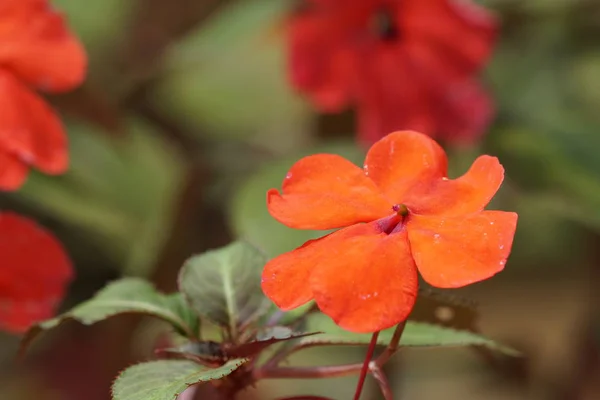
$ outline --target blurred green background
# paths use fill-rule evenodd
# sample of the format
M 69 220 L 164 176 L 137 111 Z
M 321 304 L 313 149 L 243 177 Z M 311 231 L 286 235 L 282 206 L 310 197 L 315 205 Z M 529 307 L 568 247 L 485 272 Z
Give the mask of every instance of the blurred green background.
M 287 170 L 300 156 L 319 151 L 337 152 L 359 163 L 364 154 L 355 144 L 352 113 L 334 116 L 318 115 L 287 83 L 282 21 L 292 2 L 256 0 L 54 0 L 55 6 L 64 11 L 91 56 L 87 84 L 73 93 L 51 99 L 64 118 L 70 139 L 71 171 L 58 178 L 33 173 L 20 193 L 0 195 L 0 206 L 33 216 L 59 236 L 75 262 L 78 275 L 64 304 L 65 309 L 89 297 L 109 280 L 125 275 L 147 277 L 164 291 L 174 290 L 176 272 L 189 255 L 225 244 L 235 237 L 244 237 L 275 256 L 320 233 L 289 230 L 271 219 L 265 208 L 265 190 L 279 185 Z M 462 174 L 479 153 L 497 155 L 508 171 L 506 180 L 492 207 L 517 211 L 520 216 L 513 252 L 504 272 L 492 280 L 456 292 L 479 302 L 484 334 L 524 351 L 528 358 L 505 368 L 511 374 L 497 374 L 469 350 L 405 350 L 389 372 L 399 399 L 600 399 L 599 339 L 600 232 L 600 0 L 486 0 L 481 2 L 501 15 L 503 28 L 494 56 L 483 77 L 497 101 L 498 117 L 480 145 L 468 148 L 449 147 L 452 176 Z M 69 324 L 41 339 L 23 364 L 13 364 L 18 338 L 0 335 L 0 399 L 109 400 L 109 387 L 117 372 L 133 361 L 148 357 L 159 328 L 133 318 L 120 317 L 88 328 Z M 268 399 L 287 394 L 325 394 L 338 400 L 352 397 L 355 377 L 320 381 L 268 381 L 239 398 Z M 301 363 L 331 363 L 360 360 L 363 350 L 315 351 L 299 358 Z M 379 398 L 372 381 L 365 398 Z

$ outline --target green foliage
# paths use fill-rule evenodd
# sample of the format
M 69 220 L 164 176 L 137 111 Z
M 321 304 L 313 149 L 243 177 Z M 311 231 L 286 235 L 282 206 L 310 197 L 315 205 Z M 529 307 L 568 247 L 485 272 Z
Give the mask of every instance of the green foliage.
M 262 269 L 267 260 L 265 255 L 255 248 L 247 243 L 239 241 L 224 247 L 195 256 L 186 261 L 180 272 L 179 281 L 179 286 L 186 299 L 197 314 L 229 329 L 230 333 L 235 336 L 240 328 L 257 318 L 267 310 L 268 304 L 261 291 L 260 280 Z
M 263 147 L 288 150 L 305 141 L 305 134 L 309 127 L 310 109 L 300 96 L 295 94 L 286 81 L 284 50 L 278 31 L 279 25 L 288 6 L 284 1 L 266 2 L 259 0 L 249 0 L 226 7 L 216 16 L 171 49 L 166 56 L 166 72 L 153 93 L 155 103 L 185 125 L 192 127 L 194 132 L 204 132 L 208 135 L 246 140 Z
M 165 295 L 157 292 L 151 284 L 141 279 L 133 278 L 125 278 L 108 285 L 89 300 L 80 304 L 71 310 L 57 317 L 32 327 L 22 341 L 22 350 L 25 350 L 29 343 L 41 332 L 54 328 L 67 319 L 73 319 L 85 325 L 90 325 L 116 315 L 128 313 L 135 313 L 153 316 L 161 319 L 171 324 L 177 331 L 191 339 L 197 337 L 200 322 L 197 316 L 187 307 L 180 294 Z
M 490 339 L 466 330 L 459 330 L 426 323 L 415 322 L 408 320 L 399 345 L 409 347 L 452 347 L 483 346 L 513 356 L 520 355 L 515 350 L 497 343 Z M 333 345 L 352 344 L 368 344 L 371 339 L 371 334 L 359 334 L 346 331 L 339 327 L 328 317 L 320 313 L 312 313 L 306 319 L 305 329 L 309 331 L 320 331 L 326 334 L 307 337 L 300 340 L 300 345 L 327 344 Z M 382 345 L 387 345 L 392 338 L 395 328 L 391 328 L 380 332 L 377 342 Z
M 132 366 L 123 371 L 113 384 L 112 395 L 114 400 L 173 400 L 188 387 L 200 383 L 222 378 L 230 374 L 242 366 L 246 360 L 238 359 L 232 360 L 217 368 L 208 368 L 190 361 L 180 360 L 162 360 L 143 363 Z
M 18 194 L 23 200 L 38 206 L 49 214 L 87 233 L 109 254 L 124 264 L 126 274 L 144 276 L 152 265 L 167 235 L 170 222 L 170 210 L 173 206 L 174 197 L 181 181 L 182 166 L 173 149 L 148 125 L 132 119 L 127 125 L 128 140 L 117 142 L 106 133 L 92 125 L 78 122 L 69 124 L 71 160 L 69 172 L 59 178 L 33 173 L 24 187 Z

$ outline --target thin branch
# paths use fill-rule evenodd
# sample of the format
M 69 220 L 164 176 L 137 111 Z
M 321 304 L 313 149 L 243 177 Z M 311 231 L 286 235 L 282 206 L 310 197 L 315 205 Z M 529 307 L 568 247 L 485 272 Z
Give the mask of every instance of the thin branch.
M 396 353 L 399 347 L 399 343 L 400 341 L 406 325 L 406 320 L 397 325 L 391 340 L 386 348 L 380 355 L 376 360 L 376 364 L 381 367 Z
M 376 365 L 372 365 L 371 372 L 373 376 L 377 382 L 380 388 L 385 400 L 394 400 L 392 391 L 386 376 L 382 369 Z
M 365 380 L 366 376 L 369 371 L 370 364 L 377 344 L 378 334 L 379 336 L 379 331 L 375 331 L 372 335 L 371 339 L 360 374 L 355 393 L 354 400 L 359 400 L 361 395 Z

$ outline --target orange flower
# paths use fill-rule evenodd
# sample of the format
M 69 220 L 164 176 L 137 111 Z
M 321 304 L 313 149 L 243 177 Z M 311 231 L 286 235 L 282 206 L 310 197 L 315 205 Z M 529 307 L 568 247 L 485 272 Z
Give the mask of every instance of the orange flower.
M 62 298 L 67 285 L 71 280 L 73 273 L 71 264 L 62 246 L 50 233 L 38 226 L 35 222 L 12 213 L 0 213 L 0 329 L 17 333 L 25 331 L 31 324 L 52 316 L 55 308 Z
M 457 179 L 447 179 L 447 158 L 442 148 L 426 135 L 411 131 L 403 131 L 390 134 L 374 144 L 368 152 L 363 170 L 338 155 L 321 154 L 305 157 L 292 166 L 283 183 L 283 194 L 273 188 L 267 195 L 268 209 L 272 216 L 289 227 L 300 229 L 323 229 L 342 228 L 322 238 L 309 241 L 297 249 L 274 258 L 264 268 L 262 284 L 263 292 L 283 310 L 290 310 L 314 299 L 319 308 L 340 326 L 353 332 L 374 332 L 393 326 L 407 318 L 415 302 L 418 284 L 417 269 L 429 284 L 442 288 L 457 288 L 489 278 L 503 269 L 510 251 L 517 222 L 517 213 L 483 210 L 503 182 L 504 170 L 496 158 L 485 155 L 477 158 L 467 173 Z
M 72 89 L 81 83 L 84 77 L 87 62 L 85 53 L 81 45 L 66 27 L 63 17 L 51 8 L 46 0 L 0 0 L 0 190 L 14 190 L 19 188 L 25 180 L 29 166 L 34 166 L 47 174 L 58 174 L 64 172 L 68 166 L 67 140 L 60 121 L 54 112 L 31 88 L 52 92 L 60 92 Z

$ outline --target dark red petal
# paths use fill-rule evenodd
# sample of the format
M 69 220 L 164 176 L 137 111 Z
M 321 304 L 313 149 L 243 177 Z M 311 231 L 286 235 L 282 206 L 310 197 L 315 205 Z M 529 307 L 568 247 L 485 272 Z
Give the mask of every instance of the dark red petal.
M 394 204 L 403 202 L 410 196 L 428 190 L 433 182 L 447 175 L 447 158 L 442 148 L 431 138 L 423 134 L 412 131 L 398 131 L 390 134 L 373 145 L 367 155 L 364 167 L 365 172 L 383 191 L 388 200 Z
M 467 173 L 456 179 L 442 178 L 431 182 L 430 188 L 407 196 L 405 203 L 413 213 L 432 215 L 459 216 L 478 212 L 484 209 L 498 190 L 504 178 L 504 169 L 496 157 L 484 155 L 477 158 Z
M 399 130 L 414 130 L 431 135 L 435 134 L 436 123 L 429 100 L 429 94 L 426 90 L 427 84 L 421 81 L 430 77 L 421 77 L 423 71 L 418 71 L 406 52 L 404 46 L 371 46 L 368 51 L 363 51 L 358 53 L 354 62 L 357 66 L 360 78 L 356 84 L 357 108 L 359 131 L 359 138 L 363 144 L 370 145 L 390 133 Z
M 344 53 L 340 51 L 338 40 L 331 14 L 318 10 L 310 10 L 298 12 L 291 17 L 287 26 L 287 35 L 289 51 L 288 59 L 290 80 L 298 90 L 310 96 L 320 110 L 327 112 L 336 112 L 345 107 L 349 99 L 348 86 L 345 81 L 348 65 L 345 61 Z
M 495 17 L 484 9 L 469 1 L 443 0 L 400 1 L 396 12 L 396 16 L 400 22 L 406 41 L 431 49 L 430 56 L 434 57 L 427 62 L 430 66 L 446 68 L 448 72 L 453 71 L 454 74 L 461 74 L 466 77 L 478 71 L 487 60 L 493 46 L 497 32 L 497 22 Z
M 27 177 L 28 169 L 27 165 L 12 154 L 5 152 L 7 151 L 0 150 L 0 191 L 13 191 L 19 189 L 22 185 Z
M 0 258 L 2 262 L 0 269 L 0 327 L 13 332 L 22 332 L 34 323 L 52 316 L 56 307 L 64 295 L 66 288 L 72 277 L 73 273 L 71 264 L 61 244 L 48 232 L 30 220 L 12 213 L 0 213 Z
M 303 158 L 292 166 L 283 183 L 282 194 L 273 189 L 267 193 L 267 203 L 269 211 L 274 218 L 288 226 L 300 229 L 329 229 L 347 226 L 355 223 L 372 221 L 391 213 L 393 203 L 387 202 L 375 184 L 365 176 L 363 170 L 340 156 L 329 154 L 318 154 Z
M 83 81 L 87 65 L 87 58 L 83 47 L 74 35 L 69 31 L 61 14 L 53 10 L 47 1 L 33 0 L 12 0 L 7 2 L 0 11 L 0 66 L 8 69 L 30 85 L 47 91 L 56 92 L 73 89 Z
M 12 154 L 24 163 L 35 166 L 43 172 L 50 174 L 59 174 L 64 172 L 68 165 L 67 140 L 60 121 L 53 111 L 45 102 L 8 72 L 0 68 L 0 150 Z
M 445 288 L 457 288 L 486 279 L 503 270 L 511 249 L 517 222 L 517 214 L 509 212 L 493 211 L 486 211 L 469 216 L 455 217 L 428 217 L 412 215 L 407 227 L 412 254 L 419 270 L 425 281 L 436 287 Z
M 433 112 L 438 123 L 438 133 L 449 141 L 461 144 L 469 144 L 479 139 L 489 126 L 495 114 L 493 99 L 489 95 L 481 85 L 475 79 L 467 79 L 462 81 L 442 86 L 432 92 L 433 104 Z
M 310 276 L 310 284 L 315 300 L 321 311 L 331 317 L 340 327 L 353 332 L 374 332 L 394 326 L 407 318 L 415 302 L 418 284 L 416 268 L 410 252 L 406 231 L 388 235 L 381 232 L 375 223 L 347 227 L 347 231 L 354 231 L 354 236 L 350 235 L 342 240 L 322 246 L 322 253 Z

